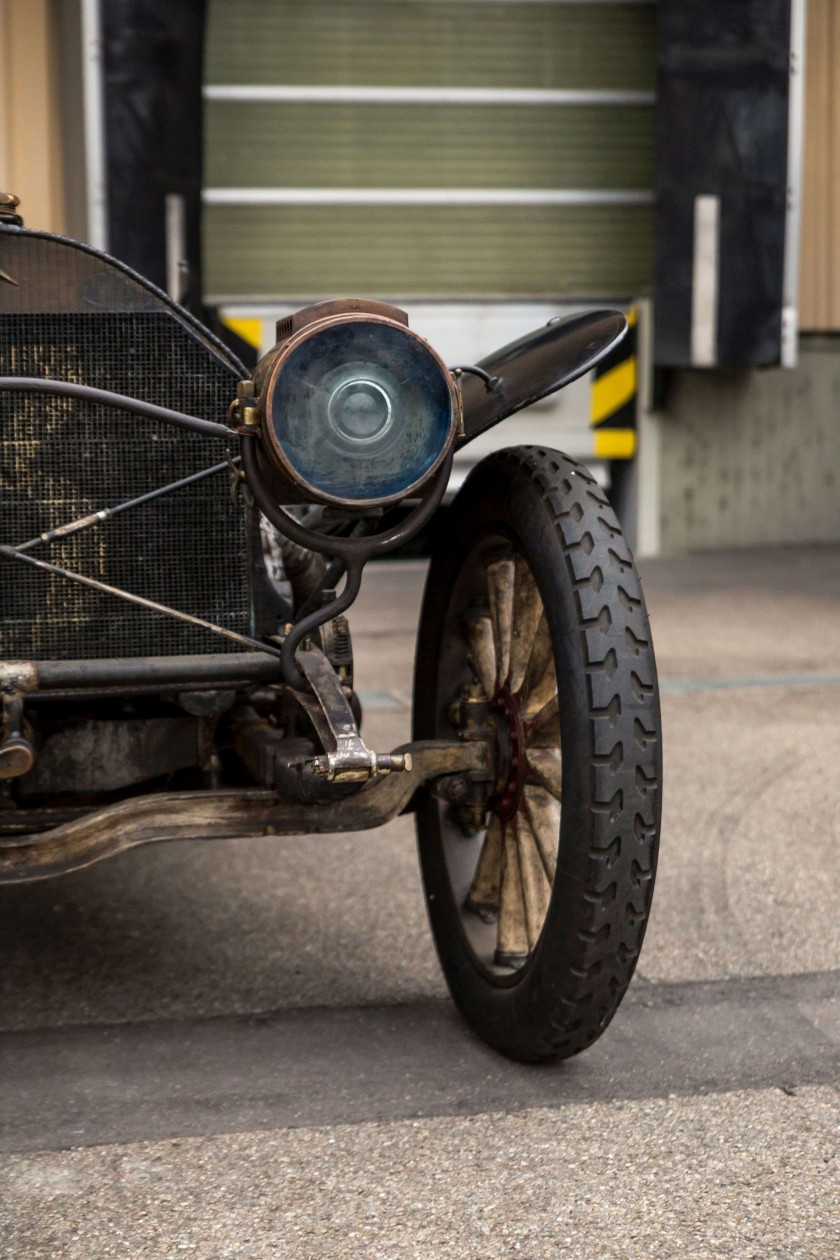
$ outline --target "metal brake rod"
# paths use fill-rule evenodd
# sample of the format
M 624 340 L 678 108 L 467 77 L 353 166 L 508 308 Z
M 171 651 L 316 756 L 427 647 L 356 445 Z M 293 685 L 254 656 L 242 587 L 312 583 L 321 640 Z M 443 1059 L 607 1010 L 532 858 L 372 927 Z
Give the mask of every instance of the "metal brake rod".
M 110 508 L 103 509 L 64 525 L 43 532 L 36 537 L 18 545 L 13 548 L 17 552 L 27 551 L 40 543 L 51 543 L 106 521 L 120 513 L 140 506 L 163 496 L 200 481 L 224 470 L 230 471 L 232 465 L 237 466 L 241 461 L 241 457 L 237 456 L 230 460 L 221 462 L 213 466 Z
M 113 392 L 75 383 L 32 377 L 0 377 L 0 390 L 41 393 L 49 393 L 80 399 L 131 412 L 152 419 L 156 419 L 201 433 L 229 440 L 236 436 L 235 430 L 225 425 L 203 419 Z
M 109 585 L 102 582 L 65 569 L 21 552 L 12 546 L 0 546 L 0 556 L 21 562 L 51 574 L 86 586 L 92 589 L 115 596 L 127 602 L 199 627 L 260 652 L 282 658 L 281 650 L 268 644 L 206 621 L 194 616 Z

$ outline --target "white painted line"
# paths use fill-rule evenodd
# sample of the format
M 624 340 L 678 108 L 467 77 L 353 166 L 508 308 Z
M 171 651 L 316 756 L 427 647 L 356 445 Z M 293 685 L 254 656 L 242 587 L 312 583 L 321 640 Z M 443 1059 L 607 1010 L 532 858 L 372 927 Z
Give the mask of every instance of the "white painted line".
M 717 324 L 719 281 L 719 239 L 720 197 L 711 195 L 700 195 L 695 198 L 693 269 L 692 286 L 691 363 L 695 366 L 714 366 L 717 361 Z
M 281 103 L 286 102 L 386 104 L 521 105 L 651 105 L 655 103 L 655 93 L 640 90 L 468 88 L 446 87 L 385 87 L 318 85 L 217 85 L 204 85 L 203 96 L 208 101 Z
M 660 690 L 662 694 L 679 694 L 723 690 L 734 690 L 760 688 L 815 688 L 840 686 L 840 673 L 802 672 L 741 677 L 699 678 L 691 678 L 660 680 Z
M 840 687 L 840 673 L 803 672 L 739 677 L 718 677 L 667 679 L 659 679 L 659 689 L 662 694 L 686 694 L 730 690 L 755 689 L 790 689 L 832 687 Z M 411 695 L 405 694 L 360 691 L 358 695 L 363 708 L 368 711 L 380 711 L 411 708 Z
M 804 96 L 806 36 L 806 0 L 791 0 L 787 170 L 787 198 L 785 226 L 781 352 L 781 366 L 789 368 L 796 367 L 798 359 L 798 306 L 804 130 Z
M 654 193 L 647 190 L 508 189 L 340 188 L 205 188 L 202 195 L 205 204 L 242 206 L 313 205 L 556 205 L 566 206 L 627 205 L 647 205 L 653 203 Z

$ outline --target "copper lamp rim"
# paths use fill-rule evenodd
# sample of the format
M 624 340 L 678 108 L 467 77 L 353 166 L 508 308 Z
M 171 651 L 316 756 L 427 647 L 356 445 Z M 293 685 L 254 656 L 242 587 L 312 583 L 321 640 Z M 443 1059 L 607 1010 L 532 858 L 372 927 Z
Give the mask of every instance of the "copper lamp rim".
M 344 508 L 366 508 L 392 505 L 410 497 L 434 478 L 451 450 L 458 430 L 460 399 L 458 388 L 442 358 L 426 339 L 402 322 L 379 313 L 360 311 L 349 311 L 314 319 L 293 332 L 282 342 L 282 346 L 270 368 L 261 406 L 263 439 L 269 455 L 278 465 L 283 475 L 315 502 Z M 293 466 L 284 453 L 271 421 L 275 387 L 290 356 L 310 338 L 331 328 L 360 323 L 372 323 L 392 328 L 421 345 L 438 365 L 448 388 L 450 400 L 450 423 L 446 441 L 434 461 L 415 482 L 397 494 L 367 499 L 349 499 L 321 490 L 307 482 Z

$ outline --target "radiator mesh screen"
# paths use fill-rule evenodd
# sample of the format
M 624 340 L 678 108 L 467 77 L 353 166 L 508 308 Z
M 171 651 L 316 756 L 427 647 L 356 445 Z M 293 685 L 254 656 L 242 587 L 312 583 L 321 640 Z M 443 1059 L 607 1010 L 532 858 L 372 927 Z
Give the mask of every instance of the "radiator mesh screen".
M 116 504 L 224 460 L 226 443 L 108 408 L 59 397 L 4 392 L 0 398 L 0 541 L 14 545 L 93 511 Z M 133 310 L 62 310 L 44 313 L 0 308 L 0 374 L 51 377 L 105 388 L 207 418 L 224 419 L 237 374 L 185 323 L 173 316 L 163 303 L 134 285 Z M 244 633 L 249 629 L 245 511 L 232 504 L 228 473 L 221 474 L 53 545 L 38 545 L 33 555 Z M 0 570 L 0 657 L 32 659 L 90 658 L 218 652 L 226 650 L 225 639 L 71 583 L 5 562 Z

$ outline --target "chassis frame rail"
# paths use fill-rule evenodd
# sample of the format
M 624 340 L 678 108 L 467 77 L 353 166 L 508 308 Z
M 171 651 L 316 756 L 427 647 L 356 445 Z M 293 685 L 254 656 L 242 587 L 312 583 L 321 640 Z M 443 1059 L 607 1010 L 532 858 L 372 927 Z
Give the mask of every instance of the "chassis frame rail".
M 260 789 L 163 793 L 130 798 L 47 831 L 4 838 L 0 844 L 0 884 L 34 881 L 73 871 L 140 845 L 171 840 L 209 840 L 268 835 L 297 835 L 364 830 L 380 826 L 405 811 L 416 791 L 432 779 L 456 773 L 487 771 L 490 751 L 486 741 L 469 741 L 429 741 L 402 745 L 393 754 L 411 753 L 412 769 L 376 780 L 346 798 L 321 804 L 306 804 L 280 799 L 274 791 Z

